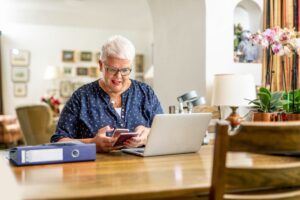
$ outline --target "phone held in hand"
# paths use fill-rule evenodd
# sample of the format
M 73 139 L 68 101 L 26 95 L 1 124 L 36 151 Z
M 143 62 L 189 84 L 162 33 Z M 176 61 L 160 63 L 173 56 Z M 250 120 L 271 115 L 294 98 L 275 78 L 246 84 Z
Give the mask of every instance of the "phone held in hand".
M 118 136 L 114 136 L 113 134 L 113 137 L 117 137 L 117 139 L 113 146 L 115 147 L 119 146 L 123 146 L 123 143 L 127 140 L 133 137 L 136 137 L 138 134 L 134 132 L 120 132 L 119 134 L 115 134 Z
M 106 136 L 109 137 L 117 137 L 120 133 L 124 132 L 125 133 L 129 132 L 129 129 L 117 128 L 115 128 L 114 131 L 110 132 L 106 132 Z

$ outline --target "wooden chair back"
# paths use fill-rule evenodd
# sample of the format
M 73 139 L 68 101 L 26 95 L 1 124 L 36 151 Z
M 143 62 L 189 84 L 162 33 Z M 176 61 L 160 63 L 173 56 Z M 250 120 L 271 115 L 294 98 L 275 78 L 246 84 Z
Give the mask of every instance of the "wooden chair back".
M 217 122 L 216 127 L 216 137 L 215 142 L 213 164 L 212 185 L 210 191 L 210 200 L 231 199 L 300 199 L 300 192 L 294 188 L 300 186 L 300 157 L 290 157 L 286 155 L 300 154 L 300 122 L 243 122 L 235 132 L 229 132 L 229 126 L 227 122 Z M 266 159 L 266 164 L 259 166 L 253 162 L 250 166 L 236 166 L 228 165 L 227 156 L 234 152 L 246 152 L 255 155 L 263 154 L 261 159 Z M 289 187 L 294 187 L 293 191 L 285 191 L 279 194 L 274 194 L 274 191 L 282 190 Z M 278 158 L 278 163 L 267 164 L 268 155 L 271 159 Z M 285 159 L 291 161 L 286 163 Z

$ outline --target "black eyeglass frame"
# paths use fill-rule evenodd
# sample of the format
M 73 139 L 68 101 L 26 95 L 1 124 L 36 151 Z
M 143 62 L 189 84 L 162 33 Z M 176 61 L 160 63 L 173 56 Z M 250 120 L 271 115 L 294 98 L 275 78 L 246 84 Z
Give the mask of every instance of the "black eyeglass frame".
M 115 67 L 111 66 L 105 64 L 104 66 L 106 71 L 111 74 L 114 75 L 118 74 L 120 72 L 121 75 L 123 76 L 127 76 L 131 73 L 132 69 L 133 68 L 121 68 L 119 69 Z

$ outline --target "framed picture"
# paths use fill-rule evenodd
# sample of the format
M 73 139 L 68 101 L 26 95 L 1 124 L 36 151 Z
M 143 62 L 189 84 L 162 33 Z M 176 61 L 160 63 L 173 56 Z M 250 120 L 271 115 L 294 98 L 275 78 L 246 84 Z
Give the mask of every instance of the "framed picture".
M 27 85 L 24 83 L 15 83 L 14 86 L 14 96 L 17 97 L 25 97 L 27 94 Z
M 97 64 L 99 60 L 101 55 L 101 52 L 96 52 L 95 55 L 95 61 Z
M 82 82 L 74 82 L 73 85 L 73 89 L 74 91 L 78 89 L 79 88 L 85 84 Z
M 92 60 L 92 52 L 88 52 L 84 51 L 86 52 L 81 52 L 80 55 L 80 61 L 84 61 L 91 62 Z
M 13 67 L 12 70 L 12 78 L 13 82 L 27 82 L 29 79 L 29 69 L 26 67 Z
M 143 73 L 144 71 L 144 58 L 143 54 L 136 54 L 135 59 L 135 72 L 139 72 Z
M 77 67 L 76 70 L 76 75 L 79 76 L 88 76 L 88 68 L 84 67 Z
M 88 76 L 91 77 L 99 77 L 100 73 L 100 69 L 97 67 L 91 66 L 93 67 L 89 67 L 88 70 Z
M 73 89 L 73 85 L 71 81 L 67 81 L 67 80 L 65 81 L 61 81 L 60 84 L 60 95 L 63 97 L 70 97 L 72 95 Z
M 62 61 L 65 62 L 74 62 L 75 60 L 75 52 L 70 50 L 63 50 L 62 53 Z
M 62 70 L 63 77 L 64 76 L 68 76 L 66 77 L 70 76 L 73 76 L 73 70 L 74 72 L 73 68 L 75 67 L 69 66 L 64 66 Z
M 10 52 L 10 62 L 12 66 L 29 66 L 30 62 L 30 52 L 27 50 L 12 49 Z

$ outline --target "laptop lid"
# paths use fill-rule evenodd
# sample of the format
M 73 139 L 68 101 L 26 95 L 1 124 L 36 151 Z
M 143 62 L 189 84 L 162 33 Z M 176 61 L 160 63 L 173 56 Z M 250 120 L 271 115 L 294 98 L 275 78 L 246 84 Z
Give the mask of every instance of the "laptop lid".
M 160 155 L 177 154 L 184 153 L 197 152 L 200 148 L 212 115 L 211 113 L 193 113 L 191 114 L 159 114 L 155 116 L 152 125 L 143 156 L 151 156 Z M 124 152 L 133 153 L 128 151 Z

